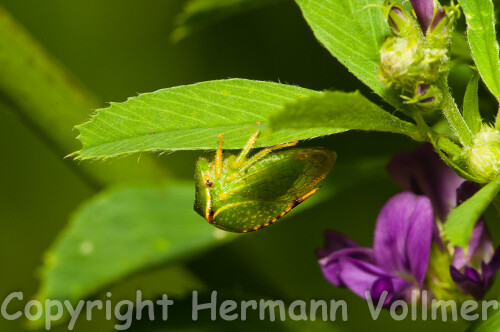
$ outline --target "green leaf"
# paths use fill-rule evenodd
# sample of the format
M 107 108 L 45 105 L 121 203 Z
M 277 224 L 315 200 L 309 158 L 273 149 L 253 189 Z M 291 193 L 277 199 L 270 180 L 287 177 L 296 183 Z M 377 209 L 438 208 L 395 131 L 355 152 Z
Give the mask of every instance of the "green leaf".
M 472 55 L 479 72 L 482 78 L 487 86 L 496 98 L 500 101 L 500 78 L 499 55 L 499 49 L 496 37 L 495 26 L 495 16 L 493 4 L 491 0 L 458 0 L 459 3 L 463 9 L 467 22 L 467 34 Z
M 103 158 L 144 151 L 171 150 L 216 149 L 218 140 L 216 135 L 224 133 L 224 148 L 229 149 L 242 148 L 249 138 L 256 130 L 265 128 L 266 120 L 271 114 L 281 109 L 283 105 L 301 97 L 321 93 L 298 87 L 274 83 L 236 79 L 230 80 L 213 81 L 161 90 L 132 98 L 122 103 L 112 103 L 109 108 L 100 110 L 90 121 L 76 127 L 80 130 L 79 138 L 83 145 L 83 149 L 75 153 L 78 159 Z M 267 137 L 261 136 L 257 141 L 256 147 L 267 146 L 299 139 L 313 138 L 327 133 L 323 130 L 305 129 L 303 130 L 286 130 Z M 328 134 L 340 132 L 340 129 L 331 129 Z
M 135 273 L 161 264 L 172 263 L 221 243 L 236 236 L 217 229 L 210 225 L 195 213 L 192 208 L 194 191 L 193 185 L 180 185 L 148 186 L 108 190 L 98 195 L 83 205 L 75 214 L 67 227 L 46 255 L 41 277 L 41 286 L 37 297 L 42 300 L 46 299 L 69 300 L 74 302 L 87 297 L 113 282 Z
M 467 332 L 498 332 L 500 329 L 500 310 L 489 310 L 488 313 L 488 319 L 484 321 L 480 321 L 475 323 L 472 327 L 467 330 Z
M 477 72 L 474 73 L 470 80 L 465 93 L 463 104 L 463 115 L 464 119 L 467 124 L 473 135 L 476 135 L 480 131 L 482 124 L 482 119 L 479 111 L 478 90 L 478 86 L 479 76 Z
M 378 68 L 380 60 L 379 52 L 385 39 L 391 34 L 383 16 L 383 9 L 376 6 L 384 4 L 384 0 L 296 0 L 302 11 L 305 18 L 312 29 L 316 37 L 328 50 L 335 57 L 365 84 L 372 89 L 385 100 L 397 108 L 404 107 L 398 94 L 394 89 L 386 89 L 378 78 Z
M 176 22 L 176 29 L 172 32 L 171 37 L 173 41 L 178 41 L 195 32 L 204 29 L 225 19 L 252 10 L 279 2 L 284 0 L 191 0 L 186 3 L 182 13 L 178 15 Z
M 460 205 L 451 212 L 445 224 L 444 234 L 451 243 L 456 246 L 466 247 L 474 226 L 477 221 L 496 196 L 500 190 L 500 177 L 497 177 L 479 191 L 472 197 Z
M 180 295 L 191 285 L 197 282 L 181 268 L 171 265 L 239 237 L 238 235 L 220 230 L 210 225 L 202 218 L 195 213 L 192 207 L 194 199 L 194 184 L 177 184 L 175 185 L 149 185 L 112 189 L 101 193 L 86 203 L 76 211 L 69 224 L 45 256 L 45 261 L 41 273 L 41 286 L 36 298 L 42 301 L 46 299 L 61 300 L 68 300 L 73 303 L 86 298 L 119 281 L 122 287 L 124 278 L 130 283 L 130 277 L 167 263 L 170 268 L 161 274 L 165 277 L 177 279 L 183 277 L 183 281 L 168 286 L 168 291 Z M 340 194 L 345 190 L 359 184 L 359 181 L 350 181 L 339 187 L 331 188 L 325 185 L 325 190 L 319 193 L 319 199 L 309 200 L 298 208 L 300 210 L 313 207 L 330 197 Z M 367 168 L 348 167 L 347 173 Z M 34 321 L 32 327 L 40 327 L 43 321 Z M 373 165 L 368 158 L 363 166 Z M 364 177 L 374 173 L 368 170 Z M 198 286 L 197 290 L 202 290 L 202 286 Z M 135 278 L 142 278 L 143 274 Z
M 469 46 L 467 40 L 466 36 L 461 32 L 454 30 L 451 35 L 450 52 L 451 57 L 452 61 L 465 62 L 472 62 L 472 59 Z
M 271 116 L 270 125 L 273 130 L 312 128 L 320 128 L 327 133 L 333 128 L 340 128 L 360 130 L 388 132 L 404 134 L 409 136 L 416 140 L 421 140 L 418 128 L 414 125 L 408 122 L 404 121 L 385 111 L 367 99 L 358 92 L 351 93 L 347 93 L 335 91 L 300 99 L 293 103 L 286 105 L 284 109 L 278 113 Z

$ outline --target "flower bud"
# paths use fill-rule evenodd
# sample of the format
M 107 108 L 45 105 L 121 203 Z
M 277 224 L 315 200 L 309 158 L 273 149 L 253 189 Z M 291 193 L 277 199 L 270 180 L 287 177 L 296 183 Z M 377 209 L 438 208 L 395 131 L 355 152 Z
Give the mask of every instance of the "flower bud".
M 423 83 L 419 83 L 412 97 L 401 96 L 405 99 L 407 104 L 415 104 L 419 106 L 422 111 L 433 111 L 439 109 L 440 104 L 441 100 L 441 91 L 433 85 L 428 85 Z
M 405 14 L 404 10 L 401 9 L 399 5 L 393 4 L 391 4 L 389 8 L 387 16 L 387 20 L 390 26 L 393 30 L 395 34 L 399 34 L 399 32 L 403 30 L 403 28 L 407 23 L 408 19 L 406 14 Z
M 421 33 L 420 34 L 418 23 L 415 18 L 408 14 L 404 8 L 398 3 L 390 3 L 385 4 L 385 13 L 386 19 L 394 34 L 398 36 L 405 37 L 419 37 Z
M 483 182 L 488 182 L 492 180 L 500 174 L 500 132 L 486 124 L 483 124 L 483 126 L 479 133 L 474 137 L 473 146 L 464 150 L 464 158 L 469 170 L 469 172 Z
M 460 13 L 459 9 L 455 6 L 447 6 L 449 7 L 439 8 L 435 14 L 432 23 L 426 33 L 426 43 L 428 47 L 437 48 L 443 48 L 448 47 L 449 41 L 451 37 L 451 33 L 454 27 L 455 22 Z
M 429 85 L 436 81 L 443 72 L 447 71 L 449 60 L 446 49 L 433 49 L 425 47 L 420 38 L 398 37 L 390 37 L 385 41 L 380 52 L 379 79 L 388 87 L 393 85 L 397 88 L 400 88 L 413 93 L 420 83 Z

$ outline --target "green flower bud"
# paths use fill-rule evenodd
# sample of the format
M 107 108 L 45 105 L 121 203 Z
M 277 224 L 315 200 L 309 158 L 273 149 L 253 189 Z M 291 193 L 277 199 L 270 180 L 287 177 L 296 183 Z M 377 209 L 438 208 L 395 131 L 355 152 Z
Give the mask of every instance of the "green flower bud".
M 473 146 L 465 150 L 464 151 L 464 158 L 470 173 L 475 176 L 480 180 L 485 183 L 490 181 L 500 174 L 500 132 L 486 124 L 484 124 L 481 130 L 474 138 Z
M 380 63 L 378 73 L 379 79 L 387 88 L 391 87 L 405 91 L 401 97 L 407 102 L 417 105 L 419 109 L 425 112 L 439 109 L 441 98 L 441 92 L 432 84 L 448 73 L 450 59 L 448 53 L 449 41 L 456 18 L 459 14 L 457 6 L 440 7 L 438 3 L 431 0 L 411 0 L 415 11 L 409 14 L 400 3 L 387 1 L 384 5 L 386 20 L 395 36 L 387 38 L 380 51 Z
M 436 87 L 432 85 L 430 86 L 419 82 L 412 97 L 400 96 L 405 99 L 407 104 L 415 104 L 419 106 L 422 111 L 430 112 L 439 109 L 442 98 L 441 97 L 441 91 Z
M 390 37 L 385 41 L 380 52 L 379 78 L 383 83 L 387 87 L 393 86 L 413 93 L 420 83 L 429 85 L 436 81 L 443 72 L 447 71 L 449 61 L 447 49 L 438 49 L 425 47 L 421 38 L 399 37 Z
M 413 16 L 409 15 L 403 7 L 399 3 L 389 2 L 384 5 L 386 21 L 387 21 L 392 30 L 395 35 L 403 37 L 421 37 L 421 32 L 418 23 Z
M 456 19 L 460 16 L 460 11 L 457 5 L 453 5 L 439 8 L 435 14 L 432 24 L 427 32 L 426 37 L 426 42 L 428 47 L 441 48 L 449 47 L 448 46 L 455 23 Z

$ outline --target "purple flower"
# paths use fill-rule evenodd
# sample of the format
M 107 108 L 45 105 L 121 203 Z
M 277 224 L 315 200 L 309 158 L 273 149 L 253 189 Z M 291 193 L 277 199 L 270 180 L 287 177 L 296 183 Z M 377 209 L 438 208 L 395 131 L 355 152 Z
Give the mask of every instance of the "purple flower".
M 461 291 L 472 296 L 477 299 L 483 298 L 485 293 L 490 285 L 494 276 L 500 268 L 500 251 L 498 247 L 494 252 L 490 237 L 483 221 L 479 221 L 475 227 L 471 238 L 469 241 L 469 251 L 466 257 L 462 248 L 456 248 L 452 264 L 450 267 L 450 273 L 453 280 Z
M 451 267 L 450 268 L 450 273 L 453 280 L 461 291 L 472 296 L 477 299 L 483 298 L 494 276 L 500 267 L 500 247 L 495 251 L 493 247 L 490 235 L 483 220 L 479 220 L 473 230 L 472 235 L 468 243 L 467 256 L 462 248 L 456 246 Z M 479 188 L 476 183 L 469 182 L 465 182 L 457 189 L 457 204 L 461 203 L 473 195 Z
M 423 195 L 430 198 L 435 216 L 438 220 L 445 221 L 451 209 L 456 206 L 457 198 L 457 189 L 465 180 L 460 177 L 455 173 L 443 162 L 435 151 L 430 143 L 426 143 L 416 148 L 410 152 L 402 152 L 396 155 L 391 161 L 388 166 L 388 172 L 397 183 L 405 189 L 419 195 Z M 433 240 L 442 248 L 444 248 L 437 223 L 433 225 Z
M 495 274 L 500 268 L 500 247 L 494 252 L 490 236 L 483 220 L 479 220 L 474 229 L 466 254 L 461 247 L 450 248 L 440 236 L 438 225 L 444 222 L 450 210 L 472 196 L 478 189 L 477 184 L 466 181 L 455 174 L 437 155 L 430 144 L 425 144 L 408 153 L 400 153 L 388 164 L 388 170 L 397 182 L 407 190 L 392 197 L 383 207 L 378 217 L 375 231 L 373 248 L 364 248 L 341 234 L 331 231 L 326 232 L 326 247 L 317 251 L 319 263 L 327 280 L 339 287 L 347 287 L 360 296 L 366 298 L 365 292 L 370 291 L 371 298 L 379 300 L 383 291 L 389 292 L 384 304 L 400 299 L 408 300 L 413 290 L 435 289 L 451 279 L 455 282 L 455 290 L 479 299 L 483 297 Z M 428 270 L 429 264 L 434 258 L 436 262 L 449 261 L 452 265 L 433 264 L 433 270 Z M 454 293 L 436 291 L 436 296 Z M 438 249 L 431 251 L 433 241 Z
M 476 183 L 466 181 L 454 173 L 439 157 L 430 144 L 425 144 L 418 147 L 412 152 L 398 154 L 392 160 L 388 166 L 389 173 L 401 186 L 418 194 L 422 194 L 430 198 L 438 221 L 444 222 L 451 209 L 465 201 L 477 192 L 479 188 Z M 483 297 L 494 276 L 500 267 L 500 250 L 494 251 L 489 233 L 483 220 L 479 220 L 474 229 L 468 247 L 468 256 L 464 257 L 464 250 L 458 246 L 452 249 L 453 261 L 450 267 L 450 273 L 453 280 L 461 291 L 478 299 Z M 437 227 L 435 225 L 433 239 L 444 252 L 445 249 Z
M 369 291 L 372 299 L 380 299 L 384 291 L 388 292 L 385 305 L 397 299 L 408 299 L 413 289 L 421 289 L 427 270 L 429 259 L 434 219 L 431 204 L 428 198 L 424 196 L 418 196 L 409 192 L 403 192 L 391 198 L 383 207 L 378 217 L 375 232 L 373 248 L 364 248 L 342 235 L 332 231 L 327 232 L 325 249 L 318 250 L 319 263 L 327 280 L 339 287 L 347 287 L 359 296 L 366 298 L 365 292 Z
M 456 206 L 457 198 L 457 189 L 465 180 L 457 175 L 441 160 L 439 156 L 433 149 L 431 144 L 426 143 L 409 152 L 403 152 L 396 155 L 391 161 L 388 166 L 388 171 L 395 181 L 406 190 L 408 190 L 420 195 L 425 195 L 431 200 L 436 217 L 440 220 L 444 221 L 452 208 Z

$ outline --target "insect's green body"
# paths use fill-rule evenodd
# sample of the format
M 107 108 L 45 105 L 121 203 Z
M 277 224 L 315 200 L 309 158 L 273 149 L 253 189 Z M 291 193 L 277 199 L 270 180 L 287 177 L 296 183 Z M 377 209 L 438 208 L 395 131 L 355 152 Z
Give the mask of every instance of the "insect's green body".
M 269 225 L 278 220 L 292 209 L 317 191 L 316 185 L 326 176 L 334 164 L 336 156 L 334 152 L 320 148 L 296 148 L 273 152 L 272 151 L 281 148 L 295 145 L 296 142 L 267 148 L 247 159 L 247 154 L 257 138 L 255 134 L 239 155 L 231 155 L 226 158 L 222 158 L 222 142 L 217 151 L 215 161 L 209 162 L 203 158 L 198 160 L 195 173 L 196 186 L 195 211 L 215 226 L 228 231 L 237 232 L 247 232 L 256 230 Z

